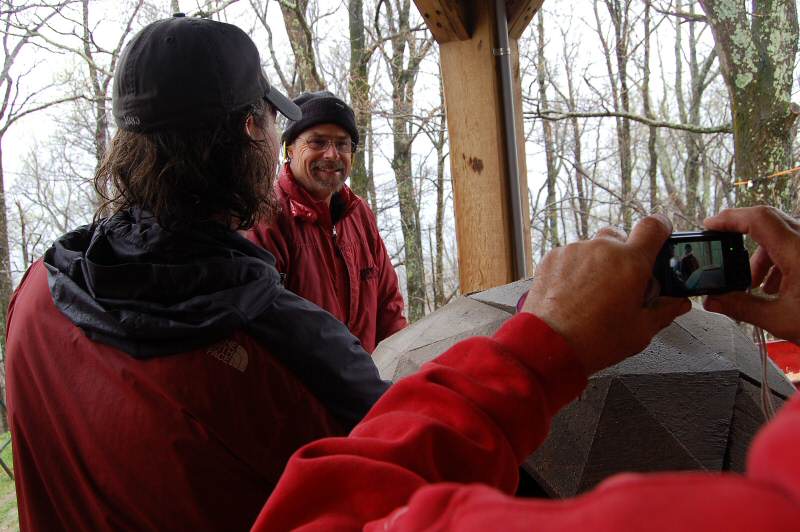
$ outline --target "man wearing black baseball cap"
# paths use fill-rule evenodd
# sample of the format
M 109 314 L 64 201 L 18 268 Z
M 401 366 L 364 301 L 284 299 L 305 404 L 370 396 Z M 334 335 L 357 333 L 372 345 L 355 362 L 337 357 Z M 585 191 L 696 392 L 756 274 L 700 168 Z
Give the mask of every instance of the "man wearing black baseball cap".
M 298 107 L 270 86 L 261 68 L 258 51 L 248 36 L 233 25 L 180 15 L 148 25 L 133 38 L 121 55 L 114 80 L 113 110 L 118 129 L 94 181 L 107 215 L 60 238 L 26 274 L 9 307 L 7 343 L 7 388 L 21 529 L 234 530 L 249 528 L 292 452 L 302 444 L 322 436 L 340 434 L 358 421 L 386 388 L 366 352 L 344 326 L 321 309 L 281 287 L 272 256 L 236 233 L 269 215 L 277 150 L 275 112 L 297 122 L 302 116 Z
M 248 238 L 272 253 L 287 288 L 322 307 L 344 323 L 370 354 L 380 341 L 405 327 L 407 323 L 403 314 L 404 303 L 393 266 L 377 227 L 375 216 L 365 202 L 345 185 L 360 138 L 353 111 L 344 101 L 327 91 L 300 94 L 294 101 L 302 110 L 302 118 L 290 119 L 282 137 L 287 158 L 276 187 L 280 210 L 270 223 L 261 223 L 248 232 Z

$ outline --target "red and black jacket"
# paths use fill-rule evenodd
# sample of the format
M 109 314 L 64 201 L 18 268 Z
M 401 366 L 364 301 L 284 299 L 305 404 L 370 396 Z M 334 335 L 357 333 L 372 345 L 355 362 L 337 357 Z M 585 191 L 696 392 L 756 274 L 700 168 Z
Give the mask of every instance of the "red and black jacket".
M 133 209 L 63 236 L 28 272 L 12 298 L 7 323 L 7 387 L 21 525 L 25 529 L 106 529 L 167 530 L 240 529 L 248 526 L 271 491 L 290 454 L 302 444 L 322 436 L 341 433 L 361 418 L 386 388 L 370 358 L 344 326 L 326 312 L 282 288 L 270 254 L 213 221 L 182 231 L 167 231 L 145 212 Z

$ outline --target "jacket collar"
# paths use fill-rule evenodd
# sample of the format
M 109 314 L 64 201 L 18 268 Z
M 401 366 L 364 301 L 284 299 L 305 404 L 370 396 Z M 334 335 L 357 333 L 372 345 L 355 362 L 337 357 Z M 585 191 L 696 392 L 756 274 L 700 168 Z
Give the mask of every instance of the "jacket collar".
M 324 225 L 332 225 L 331 212 L 330 206 L 324 201 L 315 200 L 297 181 L 292 172 L 288 162 L 283 165 L 278 181 L 278 185 L 287 198 L 289 214 L 293 217 L 312 223 L 318 222 Z M 341 218 L 345 217 L 358 203 L 358 196 L 345 184 L 340 191 L 335 194 L 331 201 L 336 201 L 343 206 Z
M 147 211 L 132 207 L 90 226 L 84 226 L 59 238 L 45 254 L 44 260 L 51 292 L 56 307 L 91 338 L 118 348 L 139 359 L 178 353 L 225 338 L 231 331 L 247 326 L 264 312 L 282 290 L 272 255 L 233 231 L 216 222 L 200 222 L 184 230 L 167 230 Z

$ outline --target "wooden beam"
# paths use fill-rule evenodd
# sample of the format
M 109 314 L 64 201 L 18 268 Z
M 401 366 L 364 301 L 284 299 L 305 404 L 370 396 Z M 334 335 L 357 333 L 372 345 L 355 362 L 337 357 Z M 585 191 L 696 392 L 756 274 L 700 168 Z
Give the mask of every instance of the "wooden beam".
M 506 0 L 506 7 L 509 31 L 509 35 L 511 39 L 519 39 L 525 29 L 531 21 L 542 5 L 544 0 Z
M 465 9 L 461 0 L 413 0 L 436 41 L 440 44 L 455 41 L 466 40 L 470 38 Z
M 472 38 L 467 41 L 451 41 L 441 45 L 440 49 L 450 146 L 450 159 L 453 182 L 461 291 L 467 293 L 490 288 L 514 281 L 513 233 L 506 158 L 502 97 L 497 57 L 492 53 L 497 41 L 493 2 L 474 0 L 471 4 L 474 23 Z M 523 200 L 522 220 L 529 220 L 524 137 L 522 133 L 522 112 L 518 46 L 516 39 L 511 39 L 511 47 L 515 103 L 517 115 L 518 153 L 520 168 L 520 193 Z M 530 268 L 530 226 L 525 222 L 526 260 Z

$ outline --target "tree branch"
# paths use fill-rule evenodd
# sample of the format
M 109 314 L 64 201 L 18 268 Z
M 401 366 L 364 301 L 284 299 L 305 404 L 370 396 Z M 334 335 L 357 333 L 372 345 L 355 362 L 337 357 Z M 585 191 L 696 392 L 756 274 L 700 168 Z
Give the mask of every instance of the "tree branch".
M 538 111 L 531 111 L 523 113 L 526 119 L 532 119 L 539 118 L 552 121 L 559 121 L 571 118 L 622 118 L 634 121 L 653 127 L 687 131 L 702 134 L 732 134 L 732 130 L 730 124 L 718 126 L 705 127 L 681 123 L 675 123 L 658 120 L 653 120 L 646 117 L 631 113 L 604 111 L 606 112 L 569 112 L 554 110 L 540 110 Z

